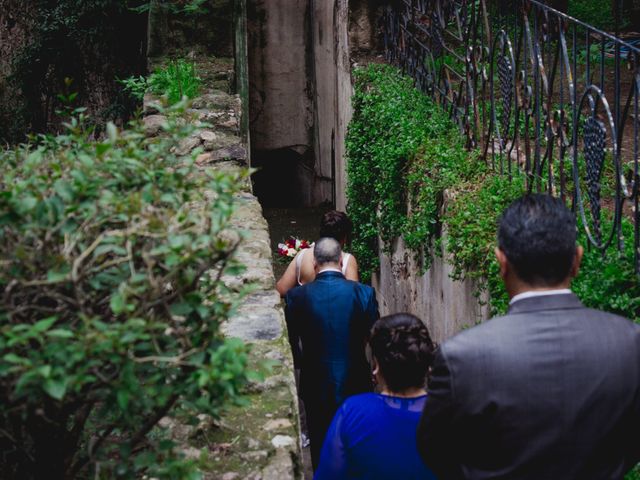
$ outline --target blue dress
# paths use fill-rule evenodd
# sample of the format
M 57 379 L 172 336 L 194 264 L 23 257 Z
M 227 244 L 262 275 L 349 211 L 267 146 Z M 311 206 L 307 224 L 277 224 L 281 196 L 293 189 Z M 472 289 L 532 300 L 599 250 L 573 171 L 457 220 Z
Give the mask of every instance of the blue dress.
M 337 411 L 325 439 L 320 458 L 319 466 L 314 475 L 314 480 L 363 479 L 420 479 L 435 480 L 435 476 L 423 463 L 418 453 L 416 443 L 416 430 L 427 396 L 411 398 L 403 398 L 371 393 L 365 393 L 348 398 Z

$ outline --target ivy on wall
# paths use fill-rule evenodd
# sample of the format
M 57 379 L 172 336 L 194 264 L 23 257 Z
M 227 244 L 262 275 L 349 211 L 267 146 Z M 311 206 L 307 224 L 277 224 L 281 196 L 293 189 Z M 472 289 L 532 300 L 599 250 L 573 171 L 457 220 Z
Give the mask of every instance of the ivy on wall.
M 385 251 L 389 252 L 396 237 L 402 236 L 409 247 L 419 252 L 439 231 L 438 211 L 440 207 L 442 192 L 454 184 L 470 182 L 475 177 L 486 170 L 482 162 L 470 161 L 470 154 L 464 150 L 461 138 L 445 114 L 425 96 L 414 88 L 411 80 L 403 76 L 394 68 L 382 64 L 355 71 L 356 89 L 353 102 L 355 112 L 347 137 L 349 213 L 354 223 L 354 239 L 352 248 L 358 259 L 363 279 L 368 280 L 372 272 L 379 266 L 377 240 L 379 234 L 383 242 Z M 428 268 L 429 256 L 424 256 L 424 268 Z
M 500 277 L 494 254 L 497 226 L 501 212 L 525 191 L 525 179 L 517 174 L 511 179 L 492 173 L 474 152 L 466 151 L 458 128 L 439 107 L 413 87 L 412 80 L 405 77 L 395 68 L 384 65 L 371 65 L 355 72 L 356 88 L 354 100 L 354 116 L 347 136 L 348 174 L 348 210 L 354 224 L 353 251 L 358 257 L 363 279 L 367 280 L 380 264 L 378 255 L 390 252 L 397 237 L 402 237 L 406 245 L 423 259 L 423 268 L 428 268 L 432 253 L 441 249 L 429 247 L 439 241 L 442 227 L 447 226 L 446 245 L 455 279 L 471 278 L 478 280 L 482 289 L 488 289 L 493 314 L 504 313 L 508 305 L 508 298 Z M 633 245 L 629 240 L 621 254 L 613 245 L 605 254 L 587 247 L 586 239 L 582 234 L 578 240 L 586 249 L 581 272 L 572 287 L 587 306 L 615 312 L 640 321 L 640 284 L 633 270 Z M 623 227 L 626 238 L 633 238 L 631 222 L 625 221 Z M 382 240 L 383 252 L 378 252 L 378 234 Z

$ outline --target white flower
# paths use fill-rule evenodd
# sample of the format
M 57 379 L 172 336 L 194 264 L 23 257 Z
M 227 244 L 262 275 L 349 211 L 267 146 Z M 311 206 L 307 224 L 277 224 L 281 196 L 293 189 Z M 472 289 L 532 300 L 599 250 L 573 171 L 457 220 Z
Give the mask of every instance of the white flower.
M 291 257 L 295 257 L 296 253 L 297 253 L 296 249 L 292 248 L 289 248 L 288 251 L 288 256 Z

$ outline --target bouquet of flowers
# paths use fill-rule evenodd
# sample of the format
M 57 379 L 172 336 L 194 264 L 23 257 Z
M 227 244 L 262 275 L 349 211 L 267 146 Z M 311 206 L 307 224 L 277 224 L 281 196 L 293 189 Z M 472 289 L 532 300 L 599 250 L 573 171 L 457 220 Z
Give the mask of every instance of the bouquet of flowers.
M 283 243 L 278 243 L 278 253 L 280 257 L 291 258 L 295 257 L 299 251 L 305 249 L 309 248 L 313 245 L 306 240 L 299 239 L 294 237 L 290 237 Z

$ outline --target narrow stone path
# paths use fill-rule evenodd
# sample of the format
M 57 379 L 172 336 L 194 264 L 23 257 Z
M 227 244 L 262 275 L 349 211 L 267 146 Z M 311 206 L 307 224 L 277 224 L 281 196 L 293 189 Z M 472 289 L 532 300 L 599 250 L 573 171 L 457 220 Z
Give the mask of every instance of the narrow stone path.
M 318 207 L 298 209 L 288 208 L 264 208 L 263 214 L 269 225 L 274 271 L 276 281 L 285 270 L 289 262 L 278 259 L 277 245 L 291 236 L 315 242 L 319 234 L 319 224 L 322 216 L 329 208 Z M 302 449 L 303 473 L 305 480 L 312 480 L 313 472 L 309 447 Z M 300 412 L 301 430 L 306 431 L 306 419 L 303 405 L 301 403 Z

